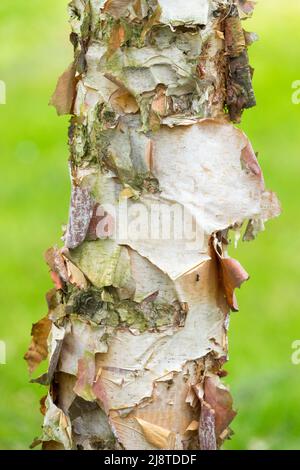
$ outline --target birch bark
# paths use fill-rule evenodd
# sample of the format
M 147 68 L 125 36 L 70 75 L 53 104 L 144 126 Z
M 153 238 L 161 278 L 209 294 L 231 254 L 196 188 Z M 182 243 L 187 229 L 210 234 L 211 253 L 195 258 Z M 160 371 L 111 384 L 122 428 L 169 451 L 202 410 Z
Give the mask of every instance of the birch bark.
M 69 221 L 63 238 L 65 246 L 48 250 L 46 256 L 55 288 L 47 294 L 49 314 L 32 328 L 33 339 L 26 357 L 31 372 L 48 355 L 49 371 L 33 381 L 47 385 L 50 391 L 41 406 L 44 415 L 43 434 L 39 440 L 45 449 L 217 449 L 231 434 L 229 426 L 235 415 L 230 394 L 220 379 L 227 373 L 222 368 L 227 359 L 227 335 L 230 311 L 238 309 L 234 291 L 249 277 L 239 263 L 227 254 L 228 245 L 243 232 L 244 240 L 252 240 L 263 227 L 266 220 L 279 214 L 279 205 L 275 195 L 266 189 L 256 156 L 248 139 L 232 122 L 239 122 L 244 109 L 255 105 L 247 48 L 256 36 L 243 30 L 242 20 L 251 15 L 254 1 L 238 0 L 73 0 L 69 5 L 74 61 L 60 79 L 51 101 L 60 114 L 72 114 L 69 132 L 72 191 Z

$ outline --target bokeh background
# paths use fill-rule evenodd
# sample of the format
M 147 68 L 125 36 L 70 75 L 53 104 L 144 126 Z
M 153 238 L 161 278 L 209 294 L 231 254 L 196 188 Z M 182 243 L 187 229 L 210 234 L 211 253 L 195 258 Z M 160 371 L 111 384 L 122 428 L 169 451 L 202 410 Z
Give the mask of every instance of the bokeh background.
M 0 189 L 1 211 L 0 252 L 0 287 L 1 293 L 0 338 L 7 346 L 7 365 L 0 365 L 0 449 L 26 449 L 34 437 L 40 434 L 41 418 L 38 401 L 46 392 L 42 386 L 29 384 L 25 362 L 22 358 L 29 342 L 31 325 L 47 313 L 43 294 L 52 286 L 43 258 L 44 249 L 60 241 L 61 226 L 67 219 L 70 188 L 67 167 L 68 151 L 66 141 L 68 118 L 58 118 L 54 109 L 47 105 L 57 79 L 72 60 L 66 9 L 67 0 L 0 0 L 0 79 L 7 84 L 7 105 L 0 105 L 0 132 L 1 172 Z M 230 337 L 230 361 L 227 367 L 229 375 L 226 380 L 232 390 L 238 415 L 233 424 L 234 436 L 224 449 L 300 449 L 300 367 L 291 363 L 292 342 L 300 337 L 300 260 L 299 239 L 300 105 L 292 104 L 292 83 L 300 78 L 300 0 L 260 0 L 253 18 L 245 24 L 245 29 L 259 33 L 260 41 L 250 48 L 251 63 L 255 69 L 254 85 L 258 104 L 256 108 L 245 112 L 242 126 L 252 141 L 264 171 L 267 186 L 277 191 L 283 206 L 283 216 L 267 224 L 267 230 L 254 242 L 241 244 L 232 255 L 238 258 L 252 276 L 238 294 L 240 312 L 232 315 Z

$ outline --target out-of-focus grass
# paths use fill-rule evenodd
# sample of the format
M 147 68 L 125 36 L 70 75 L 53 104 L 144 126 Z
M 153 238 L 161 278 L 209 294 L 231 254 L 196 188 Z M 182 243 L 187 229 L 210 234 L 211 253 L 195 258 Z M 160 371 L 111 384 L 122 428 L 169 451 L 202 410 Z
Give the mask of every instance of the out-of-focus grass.
M 45 393 L 42 387 L 29 384 L 25 362 L 22 357 L 28 345 L 31 325 L 47 312 L 43 294 L 52 286 L 43 259 L 43 253 L 47 247 L 59 241 L 61 224 L 66 221 L 69 192 L 67 165 L 68 152 L 66 142 L 67 118 L 58 119 L 54 109 L 46 105 L 55 86 L 57 77 L 71 61 L 72 52 L 68 40 L 66 1 L 56 0 L 47 1 L 31 0 L 27 2 L 2 0 L 0 6 L 0 40 L 1 44 L 0 61 L 0 80 L 5 81 L 7 88 L 7 105 L 0 105 L 0 130 L 1 173 L 0 194 L 1 202 L 0 263 L 1 293 L 0 338 L 7 343 L 7 365 L 0 365 L 0 447 L 6 449 L 28 448 L 32 438 L 40 434 L 39 397 Z
M 300 449 L 300 367 L 291 364 L 292 342 L 300 337 L 299 273 L 300 257 L 298 242 L 300 229 L 299 206 L 300 137 L 299 133 L 300 107 L 292 104 L 292 83 L 300 77 L 299 57 L 300 37 L 299 19 L 300 5 L 298 1 L 265 0 L 258 3 L 254 18 L 245 24 L 246 30 L 256 30 L 261 40 L 250 48 L 251 61 L 255 69 L 254 85 L 258 103 L 256 108 L 245 112 L 242 126 L 252 141 L 255 149 L 259 152 L 259 160 L 264 171 L 267 186 L 277 191 L 284 210 L 280 218 L 268 223 L 265 231 L 252 243 L 241 244 L 236 253 L 232 252 L 242 263 L 251 275 L 251 280 L 238 292 L 240 313 L 232 315 L 230 338 L 230 361 L 228 367 L 230 374 L 228 378 L 239 414 L 233 425 L 236 434 L 226 448 L 237 449 L 257 448 L 278 449 Z
M 46 311 L 43 293 L 52 286 L 42 256 L 43 250 L 59 241 L 61 233 L 60 227 L 67 219 L 69 184 L 66 164 L 68 153 L 66 142 L 67 118 L 57 118 L 54 110 L 46 106 L 57 77 L 71 61 L 71 48 L 68 44 L 66 1 L 58 0 L 2 1 L 0 8 L 0 79 L 7 83 L 7 105 L 0 106 L 1 196 L 1 296 L 0 339 L 7 342 L 7 365 L 0 365 L 1 398 L 0 405 L 0 449 L 18 449 L 27 448 L 33 437 L 39 435 L 41 419 L 38 410 L 38 399 L 46 392 L 42 387 L 28 384 L 27 372 L 22 356 L 28 345 L 31 324 L 39 319 Z M 264 0 L 258 5 L 254 19 L 245 24 L 246 30 L 257 30 L 262 40 L 250 49 L 251 61 L 256 70 L 254 84 L 259 106 L 244 113 L 243 128 L 252 140 L 264 170 L 267 186 L 278 191 L 283 207 L 283 216 L 267 224 L 267 229 L 254 243 L 241 245 L 233 255 L 239 259 L 251 275 L 251 280 L 239 293 L 240 313 L 232 315 L 230 338 L 230 361 L 227 368 L 230 373 L 227 380 L 231 387 L 239 413 L 233 425 L 236 436 L 226 445 L 226 449 L 300 449 L 300 368 L 291 364 L 291 343 L 300 337 L 299 274 L 300 255 L 297 245 L 300 227 L 298 213 L 300 157 L 299 134 L 300 106 L 291 104 L 292 82 L 300 78 L 299 56 L 300 38 L 299 18 L 300 8 L 298 0 Z

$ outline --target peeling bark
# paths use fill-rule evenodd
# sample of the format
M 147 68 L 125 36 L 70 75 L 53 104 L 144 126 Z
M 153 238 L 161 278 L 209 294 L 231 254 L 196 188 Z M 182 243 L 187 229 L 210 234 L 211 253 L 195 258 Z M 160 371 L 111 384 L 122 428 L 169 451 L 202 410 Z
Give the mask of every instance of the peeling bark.
M 245 222 L 244 240 L 253 239 L 269 218 L 277 216 L 280 211 L 277 196 L 265 189 L 262 173 L 249 139 L 230 122 L 239 121 L 243 110 L 255 104 L 247 48 L 254 38 L 243 31 L 241 20 L 252 14 L 253 2 L 221 0 L 72 0 L 69 6 L 75 61 L 59 80 L 52 102 L 59 114 L 72 113 L 69 133 L 72 192 L 69 221 L 63 238 L 64 247 L 47 250 L 46 258 L 55 287 L 47 294 L 48 316 L 32 328 L 33 341 L 26 356 L 31 374 L 48 353 L 49 371 L 32 381 L 48 385 L 48 394 L 42 405 L 44 420 L 42 437 L 34 444 L 42 443 L 44 449 L 218 449 L 231 434 L 229 427 L 235 415 L 229 391 L 221 382 L 228 353 L 227 338 L 230 310 L 238 310 L 234 291 L 249 277 L 242 266 L 227 254 L 231 237 L 239 238 Z M 155 219 L 150 236 L 145 231 L 150 215 Z M 182 219 L 189 221 L 188 230 L 181 230 Z M 168 225 L 174 229 L 166 236 Z

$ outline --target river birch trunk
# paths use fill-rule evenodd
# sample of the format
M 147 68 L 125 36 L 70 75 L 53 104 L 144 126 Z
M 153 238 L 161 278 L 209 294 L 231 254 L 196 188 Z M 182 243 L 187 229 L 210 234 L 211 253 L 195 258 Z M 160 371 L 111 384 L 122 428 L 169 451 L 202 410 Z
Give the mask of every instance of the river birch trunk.
M 240 121 L 243 110 L 255 105 L 247 48 L 257 37 L 243 30 L 243 20 L 252 14 L 254 2 L 245 0 L 73 0 L 69 5 L 74 61 L 60 78 L 51 101 L 59 114 L 72 114 L 69 133 L 72 190 L 69 221 L 63 237 L 64 247 L 48 249 L 46 256 L 55 288 L 47 294 L 48 316 L 33 326 L 31 344 L 26 356 L 31 373 L 48 355 L 48 371 L 33 381 L 47 385 L 49 392 L 40 405 L 44 415 L 43 432 L 38 442 L 46 449 L 217 449 L 231 434 L 229 426 L 235 415 L 229 391 L 222 382 L 228 352 L 227 339 L 230 311 L 238 309 L 234 291 L 249 277 L 240 264 L 228 255 L 228 246 L 242 234 L 244 240 L 253 239 L 264 226 L 264 221 L 280 213 L 276 196 L 265 188 L 262 173 L 249 139 L 233 124 Z

